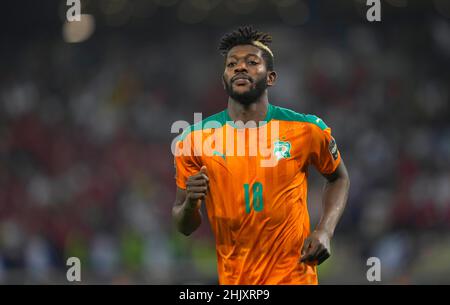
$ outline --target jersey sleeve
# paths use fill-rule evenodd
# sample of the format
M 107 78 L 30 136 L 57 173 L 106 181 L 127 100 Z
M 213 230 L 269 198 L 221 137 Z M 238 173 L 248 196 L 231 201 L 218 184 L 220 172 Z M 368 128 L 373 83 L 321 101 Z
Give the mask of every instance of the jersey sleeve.
M 338 166 L 341 160 L 340 152 L 339 151 L 335 140 L 332 136 L 330 128 L 323 123 L 323 128 L 311 123 L 311 142 L 309 159 L 311 163 L 315 166 L 320 173 L 325 174 L 330 174 L 334 172 Z
M 175 154 L 174 158 L 175 174 L 175 178 L 177 186 L 182 189 L 186 189 L 186 180 L 191 176 L 195 174 L 201 169 L 201 165 L 198 158 L 194 153 L 195 149 L 193 145 L 194 141 L 193 140 L 192 133 L 191 133 L 182 140 L 178 140 L 176 144 Z

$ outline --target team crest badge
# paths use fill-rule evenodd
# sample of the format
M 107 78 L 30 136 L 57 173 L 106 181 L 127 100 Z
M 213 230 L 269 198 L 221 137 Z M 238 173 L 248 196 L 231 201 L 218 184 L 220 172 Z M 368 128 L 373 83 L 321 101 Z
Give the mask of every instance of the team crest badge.
M 278 161 L 279 160 L 285 158 L 285 159 L 291 157 L 290 153 L 291 147 L 291 146 L 290 142 L 284 141 L 280 141 L 278 140 L 274 142 L 274 154 Z

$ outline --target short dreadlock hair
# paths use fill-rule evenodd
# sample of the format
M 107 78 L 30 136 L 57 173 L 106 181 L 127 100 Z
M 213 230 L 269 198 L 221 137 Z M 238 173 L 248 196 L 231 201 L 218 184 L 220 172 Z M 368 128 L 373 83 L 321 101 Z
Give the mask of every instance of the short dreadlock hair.
M 268 46 L 272 41 L 272 38 L 270 34 L 261 32 L 258 31 L 251 26 L 241 26 L 236 30 L 230 33 L 225 34 L 221 39 L 219 46 L 219 50 L 223 56 L 226 56 L 230 50 L 234 47 L 238 45 L 253 45 L 257 47 L 262 50 L 262 55 L 266 63 L 267 70 L 273 71 L 274 63 L 274 58 L 273 53 Z

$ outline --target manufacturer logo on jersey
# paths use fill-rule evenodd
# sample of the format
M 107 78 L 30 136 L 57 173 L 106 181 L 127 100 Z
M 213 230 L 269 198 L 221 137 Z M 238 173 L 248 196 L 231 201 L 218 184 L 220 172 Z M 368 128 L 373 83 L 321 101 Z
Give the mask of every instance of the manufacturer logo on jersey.
M 274 150 L 273 152 L 278 161 L 279 160 L 283 158 L 288 158 L 292 156 L 290 154 L 291 146 L 290 142 L 286 141 L 282 141 L 276 140 L 274 143 Z

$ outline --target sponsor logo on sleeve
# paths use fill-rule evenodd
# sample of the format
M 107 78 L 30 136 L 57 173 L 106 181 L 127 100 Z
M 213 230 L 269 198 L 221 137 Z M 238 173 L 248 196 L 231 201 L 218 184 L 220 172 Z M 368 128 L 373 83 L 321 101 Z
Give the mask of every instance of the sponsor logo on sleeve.
M 336 142 L 334 138 L 331 138 L 331 140 L 329 144 L 329 149 L 330 153 L 335 161 L 338 157 L 338 151 Z

